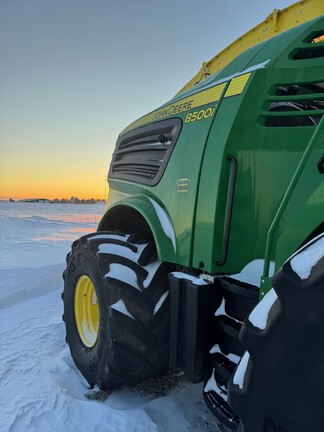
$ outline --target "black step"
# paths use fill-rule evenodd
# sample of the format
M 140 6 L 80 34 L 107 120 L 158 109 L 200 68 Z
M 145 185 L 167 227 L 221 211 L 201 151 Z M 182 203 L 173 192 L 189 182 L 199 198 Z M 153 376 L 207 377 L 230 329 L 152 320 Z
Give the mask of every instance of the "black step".
M 225 315 L 216 316 L 215 323 L 217 334 L 217 338 L 216 342 L 220 347 L 221 351 L 226 355 L 231 353 L 237 355 L 241 357 L 245 351 L 239 339 L 239 335 L 242 324 L 239 322 Z
M 197 284 L 193 281 L 184 279 L 173 274 L 169 274 L 170 288 L 170 347 L 169 366 L 172 368 L 179 368 L 183 370 L 187 381 L 194 383 L 200 382 L 204 379 L 205 371 L 205 366 L 208 359 L 208 352 L 211 346 L 215 343 L 210 330 L 213 326 L 214 312 L 219 306 L 221 302 L 221 292 L 215 289 L 211 289 L 212 285 L 208 284 Z
M 324 239 L 323 233 L 294 254 L 273 277 L 271 282 L 277 297 L 269 312 L 269 305 L 263 300 L 259 307 L 268 317 L 265 330 L 256 327 L 247 319 L 243 325 L 241 337 L 244 344 L 251 357 L 246 369 L 242 385 L 230 380 L 228 386 L 230 404 L 241 417 L 243 430 L 250 431 L 324 432 L 324 365 L 323 361 L 324 343 L 323 309 L 324 301 L 324 257 L 314 261 L 315 265 L 310 267 L 310 274 L 305 279 L 298 275 L 292 265 L 294 260 L 303 253 L 302 262 L 308 261 L 308 253 L 312 255 L 320 238 Z
M 230 360 L 225 356 L 221 353 L 213 353 L 215 354 L 211 354 L 210 359 L 211 364 L 214 370 L 214 374 L 216 382 L 220 385 L 226 387 L 229 380 L 236 366 L 236 364 Z
M 215 391 L 211 390 L 211 391 L 202 393 L 206 404 L 212 413 L 223 423 L 232 430 L 236 431 L 240 421 L 239 418 L 233 410 L 229 406 L 225 400 L 219 395 Z
M 211 354 L 210 359 L 212 366 L 215 370 L 215 374 L 216 374 L 224 380 L 224 385 L 227 385 L 227 383 L 231 376 L 234 371 L 236 364 L 230 360 L 225 356 L 221 353 L 214 353 L 216 354 Z M 219 382 L 217 379 L 215 381 Z
M 226 277 L 221 277 L 219 280 L 220 285 L 223 289 L 225 301 L 225 312 L 230 316 L 238 320 L 243 322 L 244 320 L 251 312 L 257 304 L 259 300 L 259 289 L 253 285 L 248 284 L 237 280 Z

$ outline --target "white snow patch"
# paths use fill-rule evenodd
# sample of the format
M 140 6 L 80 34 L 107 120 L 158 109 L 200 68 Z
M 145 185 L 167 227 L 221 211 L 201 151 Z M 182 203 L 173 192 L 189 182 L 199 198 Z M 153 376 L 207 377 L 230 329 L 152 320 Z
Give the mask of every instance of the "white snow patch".
M 219 395 L 226 401 L 227 401 L 227 395 L 226 390 L 225 388 L 221 389 L 217 384 L 215 380 L 214 375 L 215 370 L 213 369 L 211 376 L 205 386 L 204 391 L 206 393 L 210 391 L 214 391 L 215 392 Z
M 321 237 L 320 239 L 301 252 L 296 254 L 290 261 L 291 267 L 296 274 L 303 280 L 308 279 L 311 273 L 312 269 L 324 256 L 324 237 Z
M 169 290 L 165 292 L 161 297 L 155 306 L 153 313 L 153 315 L 155 315 L 161 307 L 167 297 L 169 293 Z
M 13 202 L 12 203 L 0 202 L 0 269 L 11 271 L 12 266 L 24 268 L 28 271 L 48 265 L 53 265 L 63 261 L 61 257 L 66 255 L 69 245 L 75 240 L 82 235 L 88 234 L 96 230 L 96 223 L 100 218 L 100 214 L 105 208 L 100 205 L 87 205 L 87 214 L 81 214 L 79 205 L 61 204 L 38 204 Z M 50 248 L 51 253 L 47 254 Z
M 90 237 L 88 240 L 88 241 L 106 239 L 110 239 L 124 241 L 129 237 L 123 234 L 101 234 L 99 231 L 98 234 Z
M 173 246 L 175 252 L 176 250 L 176 239 L 174 231 L 171 220 L 167 214 L 157 202 L 152 199 L 148 197 L 149 200 L 152 204 L 155 210 L 159 220 L 162 228 L 167 237 L 171 239 Z
M 278 298 L 276 293 L 273 287 L 264 297 L 260 303 L 255 307 L 249 316 L 249 320 L 253 325 L 253 326 L 262 330 L 265 330 L 268 320 L 269 313 L 273 305 Z
M 216 311 L 214 315 L 217 316 L 226 315 L 225 308 L 225 298 L 223 298 L 222 301 L 221 305 L 219 307 Z
M 161 265 L 163 263 L 160 261 L 156 261 L 144 267 L 148 274 L 147 278 L 144 280 L 143 284 L 144 288 L 147 288 L 150 284 L 157 271 Z
M 126 283 L 135 288 L 141 291 L 141 290 L 138 284 L 137 277 L 136 273 L 130 268 L 125 266 L 118 263 L 111 263 L 110 266 L 109 272 L 105 274 L 105 277 L 108 277 L 113 278 Z
M 243 389 L 245 376 L 249 361 L 251 355 L 247 352 L 245 352 L 237 368 L 233 378 L 233 384 L 237 385 L 241 390 Z
M 97 338 L 97 332 L 93 327 L 89 328 L 86 320 L 83 320 L 81 324 L 82 329 L 86 338 L 90 343 L 90 344 L 94 344 Z
M 186 274 L 187 273 L 179 272 L 172 272 L 171 274 L 177 278 L 179 279 L 183 279 L 191 281 L 196 285 L 207 285 L 208 283 L 202 279 L 201 278 Z
M 231 316 L 230 316 L 226 313 L 225 306 L 225 302 L 227 301 L 223 297 L 221 305 L 219 307 L 216 311 L 214 315 L 215 316 L 226 316 L 230 318 L 232 320 L 240 324 L 241 326 L 242 322 L 236 319 Z
M 131 249 L 126 246 L 115 244 L 108 243 L 106 244 L 100 244 L 98 250 L 97 254 L 105 253 L 110 254 L 121 256 L 129 259 L 135 261 L 137 261 L 140 255 L 147 244 L 137 245 L 136 244 L 137 251 L 133 252 Z
M 241 358 L 241 357 L 232 353 L 226 354 L 223 353 L 218 344 L 215 344 L 213 348 L 210 350 L 210 354 L 213 354 L 220 353 L 223 355 L 231 361 L 236 364 L 238 364 Z
M 245 266 L 240 273 L 230 276 L 230 277 L 239 281 L 253 285 L 259 287 L 260 285 L 261 276 L 263 275 L 264 259 L 257 259 L 252 261 Z M 270 262 L 269 277 L 270 277 L 274 274 L 275 266 L 275 262 Z
M 119 300 L 119 301 L 111 305 L 111 308 L 131 318 L 135 320 L 135 319 L 127 309 L 127 308 L 123 300 Z

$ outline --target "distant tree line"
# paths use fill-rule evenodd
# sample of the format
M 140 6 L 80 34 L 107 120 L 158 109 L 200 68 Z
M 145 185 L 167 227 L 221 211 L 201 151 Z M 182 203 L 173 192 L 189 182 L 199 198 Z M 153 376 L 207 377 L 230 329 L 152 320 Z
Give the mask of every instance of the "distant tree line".
M 103 203 L 107 202 L 103 199 L 96 199 L 92 198 L 88 199 L 80 199 L 77 197 L 72 196 L 70 199 L 64 199 L 66 198 L 60 199 L 56 198 L 52 200 L 45 198 L 30 198 L 26 199 L 18 200 L 18 202 L 42 203 L 59 203 L 66 204 L 64 203 L 77 204 L 94 204 Z M 17 201 L 11 198 L 10 197 L 9 202 L 15 202 Z

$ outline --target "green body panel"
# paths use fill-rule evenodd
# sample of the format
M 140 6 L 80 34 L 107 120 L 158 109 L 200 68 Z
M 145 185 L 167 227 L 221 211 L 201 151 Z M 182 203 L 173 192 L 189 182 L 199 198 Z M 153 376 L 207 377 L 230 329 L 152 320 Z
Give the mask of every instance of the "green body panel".
M 295 250 L 305 241 L 305 233 L 312 233 L 324 221 L 323 203 L 324 197 L 324 175 L 319 173 L 317 169 L 317 164 L 319 159 L 318 155 L 323 155 L 324 132 L 322 134 L 322 147 L 315 150 L 303 171 L 302 175 L 296 186 L 295 192 L 288 204 L 277 233 L 278 239 L 275 251 L 275 261 L 281 263 L 285 261 L 291 250 Z
M 138 211 L 148 223 L 152 232 L 157 248 L 158 255 L 163 256 L 165 261 L 174 262 L 176 258 L 175 252 L 176 250 L 176 237 L 169 217 L 156 201 L 156 198 L 154 201 L 148 196 L 144 194 L 138 194 L 130 196 L 127 194 L 112 190 L 111 194 L 115 196 L 110 200 L 115 201 L 115 206 L 113 203 L 100 223 L 98 229 L 101 230 L 101 225 L 107 217 L 109 217 L 110 212 L 117 206 L 124 206 L 127 213 L 127 208 L 132 208 Z M 163 211 L 164 217 L 160 218 Z
M 313 131 L 313 127 L 271 128 L 258 124 L 258 114 L 262 110 L 258 103 L 262 104 L 264 99 L 261 94 L 268 90 L 265 84 L 271 80 L 271 71 L 264 69 L 255 72 L 247 90 L 245 98 L 231 98 L 223 100 L 217 115 L 227 118 L 233 118 L 233 122 L 225 123 L 216 121 L 210 135 L 202 170 L 199 193 L 194 244 L 193 266 L 197 267 L 199 262 L 204 262 L 206 271 L 230 273 L 237 272 L 253 259 L 264 258 L 264 253 L 267 233 L 288 185 L 295 171 Z M 223 254 L 226 201 L 229 179 L 229 165 L 226 161 L 227 156 L 235 156 L 238 161 L 238 170 L 236 182 L 229 251 L 229 255 L 226 264 L 220 268 L 214 264 Z M 280 82 L 294 82 L 295 78 L 290 70 L 283 79 L 284 71 L 280 71 Z M 318 163 L 324 148 L 315 150 L 312 156 L 313 166 Z M 319 175 L 315 166 L 314 173 L 319 181 L 323 183 L 324 175 Z M 303 228 L 299 233 L 307 237 L 307 232 Z M 213 194 L 214 187 L 219 191 L 217 195 Z M 309 175 L 309 179 L 304 178 L 306 183 L 312 180 Z
M 265 122 L 274 115 L 269 110 L 270 103 L 285 101 L 292 102 L 302 100 L 304 95 L 276 96 L 276 89 L 281 86 L 324 82 L 324 57 L 298 59 L 294 58 L 299 49 L 308 48 L 310 35 L 315 35 L 324 29 L 323 17 L 288 31 L 243 53 L 224 69 L 166 104 L 165 107 L 196 97 L 201 93 L 223 83 L 218 102 L 208 99 L 206 103 L 194 108 L 168 116 L 181 118 L 183 123 L 182 130 L 160 181 L 155 187 L 109 177 L 110 192 L 107 211 L 98 229 L 105 227 L 112 209 L 134 207 L 147 221 L 157 242 L 159 259 L 188 267 L 201 268 L 210 273 L 237 273 L 248 263 L 259 258 L 264 258 L 268 231 L 282 199 L 306 147 L 317 125 L 300 126 L 270 127 Z M 323 221 L 324 207 L 324 174 L 318 173 L 317 164 L 324 151 L 323 143 L 316 146 L 308 162 L 275 233 L 271 259 L 275 261 L 278 268 Z M 237 159 L 237 171 L 227 260 L 222 265 L 216 264 L 224 256 L 225 242 L 225 230 L 230 176 L 232 167 L 229 156 Z M 191 122 L 188 114 L 216 107 L 212 116 Z M 127 130 L 138 129 L 154 117 L 153 113 L 130 126 Z M 184 178 L 186 183 L 186 190 L 179 189 L 179 183 Z M 247 78 L 243 84 L 239 81 L 241 74 Z M 235 94 L 234 82 L 239 84 L 239 89 Z M 174 232 L 174 241 L 170 237 L 170 232 Z M 322 109 L 316 113 L 323 115 Z
M 165 241 L 165 236 L 160 237 L 154 236 L 158 247 L 160 260 L 174 262 L 187 266 L 191 266 L 191 254 L 192 232 L 194 224 L 200 169 L 203 158 L 205 145 L 213 119 L 213 117 L 192 123 L 190 128 L 183 127 L 181 134 L 178 140 L 161 181 L 154 188 L 121 180 L 109 179 L 110 190 L 108 204 L 108 212 L 104 215 L 101 226 L 109 215 L 110 210 L 117 205 L 124 205 L 129 199 L 129 207 L 134 203 L 133 195 L 147 196 L 161 206 L 170 219 L 172 227 L 175 233 L 176 243 L 176 249 L 170 257 L 169 245 Z M 145 217 L 154 233 L 158 231 L 161 225 L 158 218 L 150 219 L 148 213 Z M 186 192 L 178 192 L 178 181 L 185 178 L 190 182 Z M 215 103 L 200 106 L 200 110 L 210 106 L 215 107 Z M 180 115 L 184 122 L 188 112 Z M 141 214 L 145 214 L 144 208 Z

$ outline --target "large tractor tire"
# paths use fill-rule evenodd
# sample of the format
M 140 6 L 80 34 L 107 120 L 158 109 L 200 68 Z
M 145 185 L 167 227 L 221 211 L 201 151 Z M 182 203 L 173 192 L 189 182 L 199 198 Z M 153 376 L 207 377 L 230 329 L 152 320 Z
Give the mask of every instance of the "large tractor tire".
M 66 337 L 74 362 L 88 382 L 91 388 L 96 384 L 103 390 L 110 390 L 123 385 L 130 385 L 155 375 L 165 370 L 168 366 L 169 348 L 169 285 L 166 265 L 158 260 L 154 244 L 146 241 L 138 235 L 126 235 L 108 232 L 100 232 L 84 236 L 73 243 L 71 252 L 67 256 L 67 267 L 63 274 L 64 288 L 62 295 L 64 303 L 64 320 L 66 328 Z
M 239 432 L 323 432 L 324 428 L 324 233 L 305 246 L 289 259 L 272 279 L 273 287 L 245 321 L 240 334 L 241 342 L 247 350 L 229 384 L 229 404 L 240 417 L 241 421 Z

